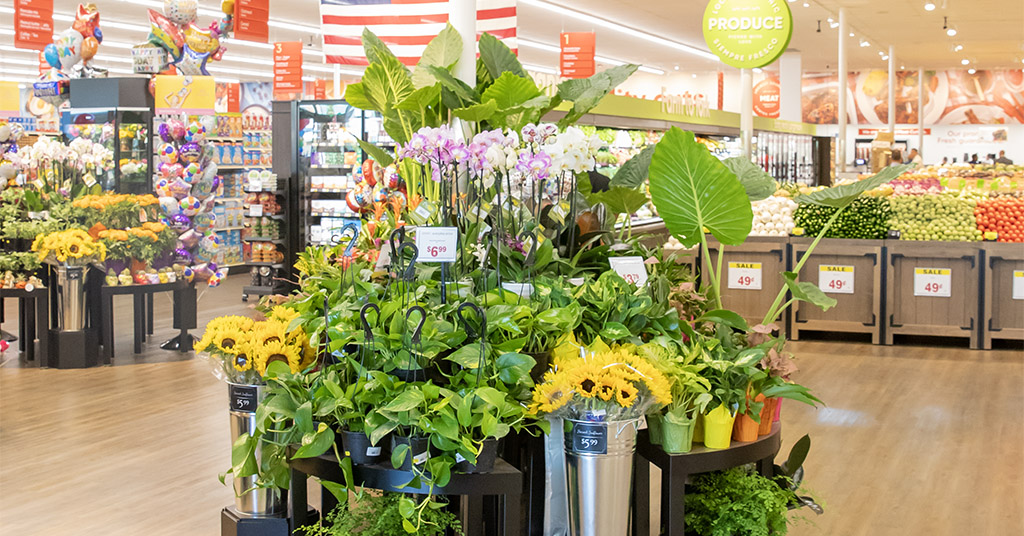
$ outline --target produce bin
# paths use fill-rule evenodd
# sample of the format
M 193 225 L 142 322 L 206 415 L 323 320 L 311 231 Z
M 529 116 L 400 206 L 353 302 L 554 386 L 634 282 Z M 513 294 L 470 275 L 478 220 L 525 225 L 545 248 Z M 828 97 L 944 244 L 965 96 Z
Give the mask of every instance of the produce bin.
M 871 334 L 873 344 L 881 344 L 881 307 L 883 299 L 882 270 L 884 265 L 882 240 L 822 239 L 808 260 L 800 271 L 799 280 L 816 284 L 828 296 L 837 300 L 836 306 L 825 312 L 812 304 L 798 303 L 791 307 L 790 339 L 798 340 L 803 331 L 821 331 Z M 790 241 L 793 268 L 807 250 L 814 239 L 792 237 Z
M 983 246 L 984 252 L 984 289 L 982 333 L 982 348 L 991 349 L 993 339 L 1008 340 L 1024 340 L 1024 245 L 1017 243 L 987 243 Z
M 726 246 L 722 266 L 721 282 L 723 306 L 740 314 L 752 325 L 760 324 L 784 283 L 780 273 L 788 269 L 788 259 L 789 237 L 748 237 L 745 243 L 738 246 Z M 710 263 L 716 263 L 720 245 L 715 239 L 709 239 Z M 781 329 L 785 331 L 786 312 L 779 319 Z M 702 266 L 706 266 L 709 259 L 702 259 Z M 705 285 L 710 283 L 706 280 L 701 280 Z
M 885 344 L 891 345 L 895 335 L 912 335 L 958 337 L 969 337 L 971 349 L 980 349 L 981 242 L 925 242 L 886 240 L 888 263 L 886 278 L 886 297 L 883 309 L 887 319 L 883 334 Z
M 641 241 L 644 245 L 651 248 L 664 246 L 669 239 L 671 235 L 666 228 L 663 222 L 659 221 L 637 225 L 632 228 L 632 234 L 635 236 L 642 236 Z M 696 246 L 687 250 L 670 250 L 673 251 L 680 251 L 676 258 L 677 263 L 687 265 L 690 269 L 692 273 L 696 273 L 697 263 L 697 259 L 699 255 L 700 246 Z

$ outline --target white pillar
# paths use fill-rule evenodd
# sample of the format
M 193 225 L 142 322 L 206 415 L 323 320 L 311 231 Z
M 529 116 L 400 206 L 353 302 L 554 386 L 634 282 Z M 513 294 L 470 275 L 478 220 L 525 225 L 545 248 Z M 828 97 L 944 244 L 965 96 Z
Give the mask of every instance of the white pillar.
M 917 148 L 923 159 L 925 158 L 923 151 L 924 127 L 924 113 L 925 93 L 928 87 L 924 80 L 925 73 L 924 69 L 920 68 L 918 70 L 918 77 L 919 91 L 917 107 L 918 107 L 918 144 Z M 933 162 L 938 163 L 940 160 L 933 158 Z
M 750 158 L 752 153 L 751 142 L 753 127 L 753 82 L 752 71 L 748 67 L 741 70 L 740 84 L 741 86 L 741 120 L 740 125 L 741 135 L 741 139 L 743 154 L 746 158 Z
M 847 95 L 848 79 L 846 47 L 849 32 L 846 19 L 846 12 L 844 7 L 840 7 L 838 16 L 839 20 L 838 63 L 839 76 L 837 92 L 838 96 L 838 128 L 836 152 L 836 173 L 845 172 L 846 168 L 847 104 Z
M 476 86 L 476 0 L 449 0 L 449 22 L 463 39 L 463 46 L 462 53 L 455 69 L 455 76 L 472 87 Z
M 334 64 L 333 79 L 333 96 L 335 99 L 339 99 L 343 98 L 343 93 L 341 90 L 341 79 L 340 64 Z
M 895 97 L 896 75 L 894 45 L 889 45 L 888 62 L 888 127 L 890 132 L 895 136 L 895 119 L 896 115 L 895 104 Z
M 788 121 L 800 122 L 802 118 L 802 105 L 801 101 L 802 83 L 802 71 L 801 52 L 788 50 L 779 58 L 780 100 L 780 119 Z

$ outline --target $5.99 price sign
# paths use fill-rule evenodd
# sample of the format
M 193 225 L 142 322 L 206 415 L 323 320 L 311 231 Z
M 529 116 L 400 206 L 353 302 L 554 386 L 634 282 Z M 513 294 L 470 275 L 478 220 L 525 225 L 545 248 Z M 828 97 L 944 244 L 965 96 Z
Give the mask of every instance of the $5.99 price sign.
M 941 297 L 951 297 L 951 270 L 943 268 L 914 268 L 914 296 Z
M 458 235 L 456 227 L 417 227 L 415 243 L 418 251 L 418 262 L 454 262 L 457 258 L 456 252 Z
M 643 258 L 639 256 L 628 256 L 626 257 L 612 257 L 608 258 L 611 268 L 628 282 L 640 288 L 646 284 L 648 277 Z
M 821 291 L 826 293 L 847 294 L 854 294 L 854 266 L 819 265 L 819 270 L 818 285 Z
M 727 288 L 732 289 L 758 290 L 762 290 L 762 263 L 729 262 L 727 272 Z

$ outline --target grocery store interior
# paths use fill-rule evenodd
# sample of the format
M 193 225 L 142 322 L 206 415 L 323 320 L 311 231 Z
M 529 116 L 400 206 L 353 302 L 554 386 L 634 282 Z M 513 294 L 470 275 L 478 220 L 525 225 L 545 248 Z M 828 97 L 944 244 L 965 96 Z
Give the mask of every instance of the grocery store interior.
M 396 536 L 401 534 L 487 536 L 1024 534 L 1024 0 L 650 0 L 95 0 L 0 0 L 0 492 L 0 533 L 14 535 Z

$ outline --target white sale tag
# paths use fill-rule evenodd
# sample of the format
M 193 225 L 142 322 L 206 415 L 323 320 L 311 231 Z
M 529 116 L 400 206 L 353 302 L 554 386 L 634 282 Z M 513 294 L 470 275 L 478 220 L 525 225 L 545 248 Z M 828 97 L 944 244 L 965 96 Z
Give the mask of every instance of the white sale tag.
M 371 446 L 366 448 L 366 456 L 371 457 L 379 456 L 381 453 L 381 447 L 377 446 Z
M 263 217 L 263 208 L 264 208 L 262 204 L 252 204 L 249 208 L 249 217 Z
M 418 250 L 418 261 L 425 262 L 454 262 L 457 258 L 456 254 L 458 231 L 456 227 L 417 227 L 415 244 Z
M 731 289 L 762 290 L 762 267 L 761 263 L 728 262 L 727 288 Z
M 915 267 L 914 274 L 914 296 L 939 297 L 951 297 L 951 270 L 940 268 L 919 268 Z
M 819 265 L 819 271 L 818 286 L 824 293 L 849 294 L 854 294 L 854 266 Z
M 1024 270 L 1016 270 L 1013 272 L 1012 287 L 1012 299 L 1017 300 L 1024 300 Z
M 628 282 L 641 287 L 646 284 L 648 277 L 642 256 L 628 256 L 624 257 L 609 257 L 610 267 Z

